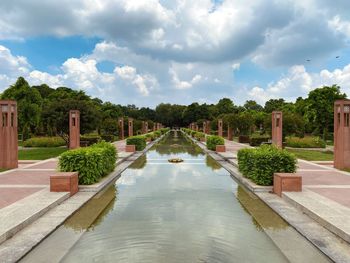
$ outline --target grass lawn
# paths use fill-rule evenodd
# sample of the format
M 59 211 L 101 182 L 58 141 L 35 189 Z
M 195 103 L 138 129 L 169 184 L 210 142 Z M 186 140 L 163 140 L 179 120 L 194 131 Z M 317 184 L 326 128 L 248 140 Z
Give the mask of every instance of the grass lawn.
M 41 148 L 27 149 L 23 149 L 19 150 L 19 160 L 43 160 L 55 157 L 68 150 L 64 147 L 55 147 L 51 148 L 47 147 L 49 148 Z
M 300 150 L 292 149 L 288 149 L 286 150 L 296 155 L 297 158 L 306 160 L 311 161 L 333 161 L 333 157 L 334 158 L 333 152 L 326 152 L 307 150 Z
M 5 171 L 9 169 L 6 169 L 0 168 L 0 172 L 4 172 Z

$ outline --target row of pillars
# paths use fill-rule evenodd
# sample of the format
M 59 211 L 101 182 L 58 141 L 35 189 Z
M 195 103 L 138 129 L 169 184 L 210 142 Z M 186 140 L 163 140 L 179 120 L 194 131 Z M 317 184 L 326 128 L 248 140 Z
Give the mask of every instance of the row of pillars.
M 124 118 L 122 117 L 118 119 L 119 131 L 119 138 L 122 140 L 124 140 L 125 136 L 124 135 Z M 129 137 L 133 136 L 134 133 L 133 128 L 133 118 L 128 118 L 128 135 Z M 142 121 L 142 134 L 145 134 L 149 132 L 148 122 L 146 121 Z M 159 130 L 159 129 L 163 128 L 163 125 L 159 123 L 154 123 L 153 127 L 153 131 Z

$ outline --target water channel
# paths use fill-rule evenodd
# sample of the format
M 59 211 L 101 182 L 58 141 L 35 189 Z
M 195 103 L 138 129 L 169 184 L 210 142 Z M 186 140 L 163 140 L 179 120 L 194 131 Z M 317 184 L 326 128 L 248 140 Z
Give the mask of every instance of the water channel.
M 149 151 L 124 171 L 118 181 L 96 196 L 79 210 L 51 235 L 25 257 L 21 262 L 194 262 L 329 262 L 327 258 L 254 195 L 235 182 L 227 171 L 180 133 L 171 132 Z M 173 164 L 166 161 L 171 157 L 178 157 L 184 159 L 183 163 Z

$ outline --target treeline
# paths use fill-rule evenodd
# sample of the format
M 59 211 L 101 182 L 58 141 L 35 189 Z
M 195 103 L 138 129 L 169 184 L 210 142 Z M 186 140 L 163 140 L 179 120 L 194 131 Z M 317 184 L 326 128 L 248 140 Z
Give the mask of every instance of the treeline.
M 141 130 L 141 121 L 148 121 L 151 129 L 154 122 L 159 122 L 168 127 L 184 127 L 195 121 L 200 126 L 204 120 L 211 120 L 213 130 L 215 130 L 219 118 L 224 119 L 224 128 L 229 124 L 237 133 L 247 135 L 258 130 L 262 132 L 268 131 L 271 120 L 270 113 L 275 110 L 281 110 L 284 114 L 284 130 L 286 135 L 293 134 L 301 136 L 305 133 L 321 135 L 325 138 L 330 137 L 333 130 L 333 105 L 335 100 L 346 98 L 346 94 L 340 93 L 340 87 L 336 85 L 316 89 L 310 92 L 307 98 L 299 98 L 293 103 L 284 101 L 284 99 L 271 99 L 263 106 L 252 100 L 247 101 L 243 106 L 235 105 L 231 99 L 223 98 L 216 104 L 205 104 L 193 103 L 187 106 L 161 103 L 154 109 L 146 107 L 139 108 L 134 105 L 125 106 L 103 101 L 97 98 L 92 98 L 83 91 L 78 91 L 65 87 L 54 89 L 45 84 L 37 86 L 30 86 L 24 78 L 20 77 L 17 81 L 1 94 L 1 99 L 13 99 L 17 101 L 18 105 L 19 131 L 24 137 L 49 135 L 48 136 L 68 134 L 68 113 L 70 109 L 78 109 L 81 113 L 81 134 L 96 132 L 100 134 L 118 135 L 118 117 L 129 117 L 134 118 L 134 130 L 137 132 Z

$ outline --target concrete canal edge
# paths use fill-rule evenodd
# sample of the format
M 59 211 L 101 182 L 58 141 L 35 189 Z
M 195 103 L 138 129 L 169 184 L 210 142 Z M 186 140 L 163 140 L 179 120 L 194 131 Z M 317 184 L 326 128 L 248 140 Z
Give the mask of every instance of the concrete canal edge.
M 131 165 L 139 158 L 151 149 L 150 148 L 161 140 L 167 134 L 165 134 L 156 140 L 148 144 L 143 151 L 135 152 L 132 155 L 128 156 L 117 162 L 117 167 L 113 172 L 94 185 L 84 186 L 79 186 L 79 192 L 48 211 L 26 227 L 19 231 L 16 235 L 0 244 L 0 262 L 4 263 L 11 262 L 16 262 L 20 260 L 47 237 L 57 229 L 71 216 L 85 204 L 95 196 L 101 193 L 120 178 L 122 172 L 126 170 Z
M 350 262 L 350 244 L 334 234 L 305 214 L 299 209 L 289 203 L 284 199 L 279 197 L 271 192 L 272 187 L 265 187 L 259 186 L 242 176 L 242 175 L 238 170 L 238 165 L 231 160 L 222 156 L 222 155 L 207 149 L 204 143 L 197 141 L 186 134 L 182 133 L 189 139 L 203 150 L 207 154 L 220 164 L 222 167 L 228 171 L 233 179 L 240 184 L 247 190 L 254 194 L 274 211 L 299 233 L 308 240 L 331 260 L 335 262 Z

